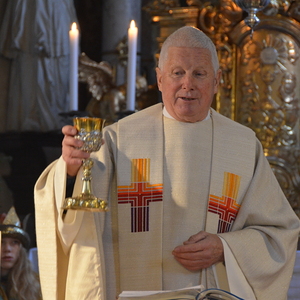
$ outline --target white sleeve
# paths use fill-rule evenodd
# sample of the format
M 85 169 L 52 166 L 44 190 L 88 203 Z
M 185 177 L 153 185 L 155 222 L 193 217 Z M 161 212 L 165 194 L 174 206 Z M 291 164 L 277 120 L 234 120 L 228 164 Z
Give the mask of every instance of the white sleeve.
M 63 161 L 62 157 L 57 161 L 54 180 L 55 192 L 55 197 L 57 213 L 58 235 L 60 239 L 63 250 L 67 254 L 80 228 L 82 221 L 84 212 L 82 211 L 69 210 L 63 220 L 63 211 L 62 206 L 65 198 L 66 188 L 66 168 L 64 160 Z M 74 186 L 73 194 L 79 194 L 81 191 L 81 184 L 80 180 L 81 176 L 80 171 L 77 176 L 76 182 Z
M 252 289 L 245 277 L 234 256 L 227 243 L 224 239 L 219 236 L 223 244 L 226 269 L 227 276 L 230 289 L 230 292 L 246 300 L 256 300 L 256 298 Z

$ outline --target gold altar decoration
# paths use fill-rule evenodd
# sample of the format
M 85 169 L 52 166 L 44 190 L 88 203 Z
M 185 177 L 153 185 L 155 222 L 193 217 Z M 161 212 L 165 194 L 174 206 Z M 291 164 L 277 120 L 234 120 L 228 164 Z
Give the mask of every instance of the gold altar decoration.
M 300 1 L 280 0 L 273 0 L 263 9 L 256 12 L 259 22 L 250 27 L 244 22 L 248 14 L 239 7 L 233 0 L 212 0 L 204 2 L 197 0 L 186 0 L 187 6 L 182 8 L 177 1 L 163 1 L 154 0 L 144 8 L 151 15 L 153 24 L 159 24 L 159 35 L 157 39 L 158 48 L 156 54 L 158 58 L 160 47 L 165 38 L 175 30 L 185 25 L 195 26 L 204 31 L 212 39 L 216 46 L 222 71 L 222 80 L 213 105 L 218 112 L 253 129 L 263 146 L 265 154 L 285 194 L 296 213 L 300 218 L 300 134 L 299 130 L 300 70 L 299 48 L 300 42 Z M 244 0 L 237 0 L 240 4 Z
M 83 164 L 82 191 L 78 196 L 66 198 L 63 205 L 63 209 L 83 210 L 96 212 L 99 211 L 107 211 L 107 203 L 105 200 L 98 198 L 92 194 L 92 190 L 91 186 L 93 161 L 91 157 L 83 160 Z M 84 142 L 83 146 L 78 149 L 85 151 L 89 153 L 99 150 L 101 146 L 102 140 L 102 130 L 105 120 L 100 118 L 80 117 L 76 117 L 74 120 L 74 125 L 78 131 L 77 135 L 74 137 Z

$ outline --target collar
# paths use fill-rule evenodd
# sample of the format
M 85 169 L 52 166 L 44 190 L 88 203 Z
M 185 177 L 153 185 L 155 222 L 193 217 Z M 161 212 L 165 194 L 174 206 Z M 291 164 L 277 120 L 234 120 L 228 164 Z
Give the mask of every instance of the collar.
M 163 108 L 163 115 L 168 118 L 172 119 L 176 119 L 170 115 L 165 106 Z M 211 111 L 210 109 L 206 117 L 203 121 L 208 120 L 210 119 L 211 115 Z

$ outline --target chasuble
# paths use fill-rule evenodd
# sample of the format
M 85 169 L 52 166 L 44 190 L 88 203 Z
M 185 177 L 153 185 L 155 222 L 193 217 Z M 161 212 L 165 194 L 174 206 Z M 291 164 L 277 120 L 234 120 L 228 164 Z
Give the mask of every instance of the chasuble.
M 126 290 L 168 290 L 203 284 L 206 288 L 218 286 L 218 268 L 214 266 L 205 271 L 191 272 L 183 268 L 172 256 L 171 251 L 195 233 L 204 230 L 217 233 L 224 243 L 225 259 L 225 271 L 230 291 L 248 300 L 285 299 L 293 269 L 299 230 L 299 221 L 282 192 L 263 153 L 262 147 L 251 130 L 213 111 L 210 119 L 196 123 L 183 123 L 164 117 L 162 113 L 162 104 L 157 104 L 123 119 L 104 129 L 105 143 L 98 152 L 91 155 L 96 159 L 93 171 L 93 191 L 96 196 L 109 200 L 109 213 L 95 213 L 69 210 L 63 221 L 61 206 L 65 196 L 66 176 L 66 167 L 62 158 L 51 164 L 42 174 L 35 186 L 36 221 L 39 255 L 40 275 L 44 299 L 81 299 L 115 299 L 120 292 Z M 78 173 L 74 189 L 74 195 L 79 194 L 81 189 L 81 172 Z

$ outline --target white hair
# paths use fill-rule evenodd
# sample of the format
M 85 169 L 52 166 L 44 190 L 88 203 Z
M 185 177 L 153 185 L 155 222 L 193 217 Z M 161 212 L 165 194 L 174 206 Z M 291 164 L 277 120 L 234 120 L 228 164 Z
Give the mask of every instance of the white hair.
M 168 52 L 169 47 L 181 47 L 200 48 L 204 48 L 210 50 L 212 62 L 215 74 L 219 68 L 219 63 L 216 48 L 211 39 L 203 32 L 197 28 L 190 26 L 185 26 L 180 28 L 171 34 L 164 42 L 161 49 L 159 59 L 158 66 L 161 70 L 167 58 Z

